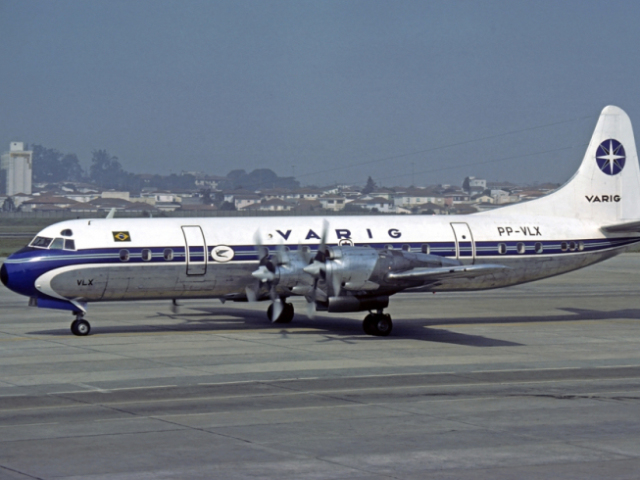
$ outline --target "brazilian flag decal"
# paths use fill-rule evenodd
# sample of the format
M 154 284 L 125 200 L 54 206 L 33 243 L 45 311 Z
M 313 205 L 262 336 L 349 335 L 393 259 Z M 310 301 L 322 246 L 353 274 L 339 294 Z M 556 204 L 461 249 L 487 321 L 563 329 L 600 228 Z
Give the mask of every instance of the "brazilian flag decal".
M 112 232 L 114 241 L 119 242 L 130 242 L 131 240 L 131 236 L 130 238 L 129 232 L 120 231 L 118 232 Z

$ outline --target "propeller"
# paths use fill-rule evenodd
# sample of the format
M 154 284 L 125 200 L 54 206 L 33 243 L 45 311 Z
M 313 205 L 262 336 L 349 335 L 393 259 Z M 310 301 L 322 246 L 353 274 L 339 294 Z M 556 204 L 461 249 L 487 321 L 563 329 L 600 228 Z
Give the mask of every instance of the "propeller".
M 313 286 L 310 293 L 307 297 L 307 316 L 310 318 L 314 318 L 316 310 L 318 283 L 320 279 L 326 279 L 326 262 L 327 258 L 326 243 L 329 227 L 329 222 L 325 219 L 323 222 L 322 232 L 319 246 L 316 254 L 311 262 L 307 266 L 303 268 L 304 272 L 314 277 Z
M 268 248 L 263 246 L 261 240 L 260 236 L 259 231 L 254 234 L 254 244 L 259 261 L 259 266 L 258 271 L 261 271 L 262 267 L 265 267 L 268 261 L 269 253 Z M 258 301 L 258 296 L 260 288 L 261 279 L 259 277 L 257 282 L 252 284 L 246 287 L 245 291 L 248 301 L 252 303 Z
M 288 255 L 284 246 L 278 246 L 275 256 L 277 264 L 274 263 L 269 254 L 269 249 L 262 245 L 259 233 L 257 232 L 254 239 L 259 259 L 259 266 L 257 270 L 252 272 L 252 276 L 257 279 L 257 284 L 247 286 L 245 290 L 248 301 L 253 302 L 257 301 L 261 283 L 266 284 L 271 302 L 271 321 L 274 322 L 279 318 L 284 308 L 282 301 L 276 290 L 276 282 L 277 278 L 276 269 L 277 265 L 288 263 L 289 259 Z

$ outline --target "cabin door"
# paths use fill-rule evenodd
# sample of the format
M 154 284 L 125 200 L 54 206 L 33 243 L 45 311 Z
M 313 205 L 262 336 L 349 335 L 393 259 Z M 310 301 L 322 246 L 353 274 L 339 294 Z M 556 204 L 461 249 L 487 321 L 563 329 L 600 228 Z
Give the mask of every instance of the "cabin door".
M 464 264 L 473 264 L 475 259 L 476 253 L 475 243 L 470 229 L 467 223 L 451 223 L 455 238 L 456 247 L 456 258 L 460 260 Z
M 204 275 L 206 272 L 207 260 L 205 239 L 202 230 L 200 226 L 182 226 L 182 230 L 185 238 L 187 271 L 186 270 L 187 275 Z

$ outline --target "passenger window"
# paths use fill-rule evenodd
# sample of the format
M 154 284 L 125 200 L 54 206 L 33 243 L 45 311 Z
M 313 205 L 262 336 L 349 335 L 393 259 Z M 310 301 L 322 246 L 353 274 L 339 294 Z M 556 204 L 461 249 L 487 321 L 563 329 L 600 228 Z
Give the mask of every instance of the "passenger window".
M 394 248 L 392 244 L 388 244 L 384 246 L 386 247 L 385 248 L 389 250 L 390 250 Z
M 578 251 L 583 251 L 585 247 L 583 241 L 579 241 L 578 244 Z
M 520 242 L 517 245 L 517 252 L 520 254 L 524 254 L 526 250 L 525 245 L 524 243 Z
M 126 262 L 129 260 L 130 256 L 129 250 L 125 249 L 121 249 L 119 253 L 119 257 L 122 262 Z
M 141 257 L 143 261 L 150 261 L 152 257 L 151 250 L 149 249 L 143 249 L 141 252 Z
M 543 247 L 542 243 L 538 242 L 536 242 L 535 247 L 535 253 L 537 253 L 538 254 L 543 252 Z
M 405 251 L 410 251 L 411 247 L 409 246 L 411 245 L 406 244 L 402 245 L 402 250 Z
M 50 249 L 55 249 L 59 250 L 63 249 L 64 245 L 64 239 L 62 238 L 55 238 L 51 244 Z
M 65 239 L 64 242 L 64 250 L 69 250 L 74 251 L 76 250 L 75 245 L 75 243 L 73 239 Z
M 174 255 L 173 254 L 173 250 L 171 249 L 165 249 L 163 253 L 163 256 L 165 261 L 169 261 L 173 260 Z
M 499 254 L 506 254 L 507 249 L 506 244 L 502 243 L 499 243 L 498 246 L 498 250 Z
M 566 242 L 562 242 L 561 245 L 561 250 L 564 251 L 562 252 L 567 251 L 568 247 L 567 243 Z
M 574 251 L 575 251 L 577 247 L 575 241 L 574 243 L 573 241 L 569 243 L 569 250 Z
M 427 244 L 423 244 L 421 247 L 421 249 L 422 253 L 427 254 L 431 253 L 430 252 L 430 246 Z

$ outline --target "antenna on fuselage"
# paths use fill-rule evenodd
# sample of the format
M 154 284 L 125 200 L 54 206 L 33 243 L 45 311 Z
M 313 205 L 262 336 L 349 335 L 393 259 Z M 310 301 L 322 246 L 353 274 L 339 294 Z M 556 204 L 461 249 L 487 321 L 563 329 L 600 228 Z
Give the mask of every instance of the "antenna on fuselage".
M 114 218 L 116 210 L 116 208 L 111 208 L 111 209 L 105 218 L 110 219 Z

